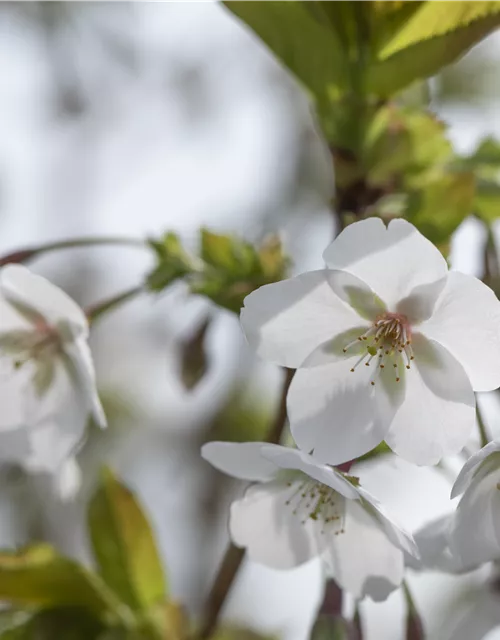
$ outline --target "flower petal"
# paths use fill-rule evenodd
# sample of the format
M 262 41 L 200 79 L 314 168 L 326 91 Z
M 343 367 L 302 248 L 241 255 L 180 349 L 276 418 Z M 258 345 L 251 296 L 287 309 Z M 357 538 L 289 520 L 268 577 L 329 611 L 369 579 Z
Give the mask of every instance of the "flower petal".
M 360 486 L 358 490 L 361 499 L 361 503 L 366 512 L 370 515 L 392 543 L 401 550 L 415 557 L 419 557 L 419 550 L 411 534 L 404 529 L 399 525 L 389 516 L 381 503 L 367 491 Z
M 73 340 L 64 344 L 64 350 L 70 361 L 76 375 L 77 383 L 81 385 L 81 391 L 87 399 L 89 412 L 91 412 L 95 422 L 99 427 L 104 428 L 107 424 L 106 417 L 97 390 L 95 372 L 90 349 L 86 339 L 83 335 Z
M 293 368 L 299 367 L 305 359 L 319 344 L 352 327 L 363 324 L 363 320 L 334 293 L 327 280 L 328 270 L 322 270 L 302 274 L 294 278 L 263 286 L 246 297 L 240 318 L 243 330 L 249 343 L 261 357 L 283 366 Z
M 82 471 L 75 457 L 69 457 L 62 465 L 58 472 L 51 477 L 51 484 L 55 495 L 61 502 L 68 502 L 72 500 L 77 496 L 82 484 Z
M 71 372 L 66 366 L 58 362 L 54 372 L 54 379 L 52 383 L 42 396 L 38 396 L 30 410 L 30 421 L 27 426 L 29 434 L 32 451 L 24 462 L 25 467 L 36 472 L 58 472 L 68 457 L 72 456 L 81 444 L 88 421 L 89 411 L 87 399 Z
M 296 567 L 319 555 L 324 549 L 326 536 L 321 536 L 316 522 L 308 518 L 303 524 L 299 515 L 295 515 L 292 508 L 286 504 L 290 488 L 281 482 L 277 481 L 250 486 L 243 498 L 232 503 L 230 514 L 230 532 L 233 542 L 238 546 L 246 548 L 251 560 L 276 569 L 287 569 Z
M 415 355 L 415 359 L 405 377 L 406 388 L 405 397 L 396 414 L 385 439 L 388 445 L 399 455 L 410 462 L 421 465 L 435 465 L 443 456 L 457 453 L 464 447 L 475 423 L 475 397 L 468 378 L 462 366 L 443 346 L 418 334 L 414 334 L 412 344 Z
M 420 326 L 419 331 L 446 347 L 462 365 L 471 381 L 474 391 L 488 391 L 500 387 L 500 303 L 491 289 L 474 277 L 456 272 L 450 272 L 446 285 L 436 304 L 432 317 Z
M 445 277 L 448 270 L 446 262 L 436 247 L 429 241 L 411 224 L 401 219 L 392 220 L 387 227 L 378 217 L 369 219 L 349 225 L 324 252 L 324 259 L 330 268 L 348 271 L 362 280 L 381 298 L 390 309 L 394 310 L 398 302 L 409 295 L 415 287 L 435 282 Z
M 15 306 L 24 309 L 28 314 L 32 313 L 43 317 L 47 323 L 54 325 L 64 319 L 80 327 L 86 332 L 87 328 L 87 320 L 82 310 L 64 291 L 41 276 L 35 274 L 22 265 L 7 265 L 0 270 L 0 289 L 7 300 Z
M 500 520 L 497 516 L 500 512 L 500 492 L 498 488 L 500 481 L 500 469 L 477 480 L 475 477 L 469 487 L 462 497 L 459 503 L 450 535 L 450 547 L 453 553 L 457 555 L 464 566 L 472 568 L 489 561 L 500 559 Z
M 327 272 L 327 279 L 334 292 L 363 318 L 370 320 L 374 320 L 377 316 L 387 310 L 385 304 L 367 284 L 352 274 L 346 271 L 336 270 L 331 270 Z
M 278 468 L 276 464 L 263 456 L 261 452 L 264 447 L 271 448 L 282 448 L 277 445 L 272 445 L 260 442 L 253 442 L 237 443 L 214 441 L 203 445 L 201 449 L 202 457 L 220 471 L 239 479 L 253 481 L 267 481 L 275 476 Z
M 453 555 L 449 547 L 449 539 L 451 528 L 453 521 L 453 514 L 448 514 L 426 524 L 414 534 L 414 539 L 418 547 L 420 554 L 420 559 L 418 560 L 411 556 L 406 556 L 405 565 L 417 570 L 435 570 L 455 574 L 463 573 L 466 569 L 458 557 Z
M 299 369 L 295 374 L 290 387 L 287 400 L 288 411 L 292 435 L 300 448 L 307 452 L 314 452 L 314 457 L 323 462 L 338 464 L 354 459 L 372 449 L 384 439 L 401 398 L 397 392 L 394 396 L 388 395 L 385 384 L 371 385 L 370 381 L 376 370 L 374 366 L 367 367 L 362 365 L 351 374 L 350 370 L 358 359 L 354 357 L 311 368 Z
M 268 445 L 262 446 L 262 456 L 276 464 L 280 469 L 288 469 L 299 470 L 315 480 L 332 488 L 348 499 L 359 499 L 359 490 L 345 478 L 344 475 L 333 468 L 319 462 L 312 456 L 302 451 L 288 447 L 283 447 Z
M 376 601 L 385 600 L 391 592 L 400 585 L 404 574 L 404 560 L 402 551 L 395 546 L 358 501 L 348 501 L 346 505 L 346 515 L 344 532 L 333 538 L 323 556 L 329 566 L 335 579 L 341 587 L 358 599 L 367 596 Z
M 451 500 L 466 491 L 480 467 L 492 454 L 500 452 L 500 440 L 489 442 L 485 447 L 484 447 L 472 455 L 465 463 L 456 479 L 451 492 Z M 495 457 L 497 460 L 500 456 Z

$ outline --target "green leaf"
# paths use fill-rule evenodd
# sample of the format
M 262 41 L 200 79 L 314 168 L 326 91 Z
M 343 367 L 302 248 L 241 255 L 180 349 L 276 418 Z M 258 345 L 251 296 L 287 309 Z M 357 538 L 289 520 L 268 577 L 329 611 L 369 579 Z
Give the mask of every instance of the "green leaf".
M 472 214 L 475 189 L 475 178 L 471 172 L 447 173 L 424 188 L 409 194 L 408 207 L 405 217 L 411 222 L 427 237 L 437 245 L 447 242 L 452 234 L 468 214 Z
M 84 610 L 69 608 L 53 609 L 25 615 L 25 621 L 20 624 L 12 625 L 10 629 L 0 635 L 0 640 L 53 640 L 57 639 L 70 640 L 96 640 L 104 628 L 98 620 L 85 614 Z
M 93 551 L 102 576 L 106 582 L 122 601 L 135 611 L 147 613 L 149 609 L 167 598 L 161 559 L 158 553 L 150 526 L 139 504 L 131 491 L 121 484 L 109 469 L 102 473 L 100 484 L 89 505 L 88 518 Z
M 201 257 L 203 261 L 221 271 L 230 274 L 235 277 L 245 276 L 259 268 L 259 262 L 254 247 L 249 243 L 231 236 L 222 234 L 218 234 L 211 232 L 206 229 L 201 229 Z
M 500 186 L 497 182 L 485 180 L 478 180 L 473 205 L 473 212 L 486 223 L 490 224 L 500 217 Z
M 329 100 L 339 96 L 342 89 L 346 87 L 348 80 L 348 70 L 345 53 L 337 36 L 321 10 L 322 3 L 269 1 L 263 2 L 254 1 L 242 2 L 237 0 L 224 2 L 225 6 L 252 29 L 281 61 L 318 100 Z
M 100 616 L 115 613 L 119 605 L 100 578 L 87 570 L 75 561 L 59 556 L 53 548 L 45 544 L 28 546 L 16 552 L 0 552 L 0 599 L 15 604 L 42 607 L 69 606 L 80 606 Z
M 500 2 L 490 1 L 460 1 L 438 2 L 431 0 L 420 4 L 416 11 L 389 37 L 377 51 L 376 58 L 369 69 L 367 83 L 368 90 L 381 96 L 388 97 L 416 80 L 434 75 L 444 66 L 456 60 L 474 45 L 500 25 Z
M 364 171 L 371 185 L 382 185 L 388 181 L 393 185 L 395 180 L 405 181 L 419 179 L 442 168 L 453 156 L 452 145 L 446 137 L 446 127 L 433 113 L 407 108 L 398 108 L 393 105 L 380 108 L 373 119 L 367 132 L 363 159 Z
M 176 280 L 183 277 L 191 271 L 193 267 L 190 257 L 184 250 L 179 238 L 175 233 L 169 232 L 164 235 L 160 241 L 150 240 L 149 244 L 157 256 L 157 265 L 153 271 L 148 275 L 147 282 L 150 289 L 154 291 L 160 291 Z
M 215 234 L 206 230 L 201 230 L 201 255 L 206 267 L 193 274 L 190 280 L 191 291 L 208 297 L 220 306 L 234 312 L 239 312 L 245 297 L 260 286 L 280 280 L 284 277 L 288 264 L 280 240 L 274 236 L 269 237 L 257 248 L 244 240 L 228 235 Z

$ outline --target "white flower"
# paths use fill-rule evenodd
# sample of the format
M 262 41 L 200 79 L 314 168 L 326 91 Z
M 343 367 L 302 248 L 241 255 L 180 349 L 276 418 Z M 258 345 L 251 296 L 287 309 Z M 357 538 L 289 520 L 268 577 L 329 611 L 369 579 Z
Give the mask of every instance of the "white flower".
M 461 561 L 464 565 L 477 566 L 486 562 L 500 559 L 500 441 L 490 443 L 470 457 L 462 469 L 452 489 L 452 498 L 463 493 L 457 508 L 450 531 L 450 549 Z
M 451 574 L 461 574 L 476 568 L 475 566 L 465 566 L 459 557 L 453 554 L 450 548 L 450 533 L 454 518 L 454 514 L 448 514 L 426 524 L 413 534 L 414 539 L 419 551 L 419 559 L 405 553 L 406 566 L 416 570 L 429 570 L 438 571 Z
M 280 365 L 297 369 L 288 394 L 288 410 L 292 433 L 299 447 L 334 465 L 354 459 L 371 449 L 384 439 L 398 455 L 416 464 L 435 464 L 445 455 L 455 453 L 463 447 L 474 424 L 475 391 L 496 389 L 500 384 L 500 304 L 491 289 L 473 277 L 448 270 L 446 262 L 438 250 L 409 223 L 399 219 L 391 221 L 387 228 L 381 220 L 372 218 L 348 226 L 326 250 L 324 256 L 328 268 L 262 287 L 248 296 L 241 314 L 242 326 L 249 342 L 262 357 Z
M 78 305 L 61 290 L 43 278 L 18 265 L 9 265 L 0 270 L 0 405 L 0 460 L 18 462 L 30 471 L 59 473 L 65 461 L 74 451 L 83 436 L 90 413 L 99 425 L 105 426 L 105 419 L 96 389 L 93 365 L 87 341 L 88 333 L 87 319 Z
M 401 583 L 404 571 L 404 552 L 417 554 L 412 538 L 389 519 L 376 500 L 359 486 L 355 480 L 328 466 L 319 463 L 309 455 L 298 450 L 264 443 L 239 443 L 211 442 L 202 447 L 202 456 L 217 468 L 237 478 L 260 482 L 249 487 L 242 498 L 232 503 L 229 526 L 231 537 L 236 545 L 246 548 L 250 559 L 277 569 L 290 569 L 320 555 L 339 584 L 358 599 L 367 595 L 376 600 L 382 600 Z

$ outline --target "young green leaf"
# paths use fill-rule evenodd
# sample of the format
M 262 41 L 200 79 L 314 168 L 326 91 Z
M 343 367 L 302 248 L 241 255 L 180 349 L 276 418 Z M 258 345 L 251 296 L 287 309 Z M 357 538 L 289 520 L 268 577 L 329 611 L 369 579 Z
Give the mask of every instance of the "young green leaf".
M 447 242 L 452 234 L 468 214 L 472 214 L 475 189 L 475 178 L 471 172 L 461 172 L 453 173 L 446 173 L 422 189 L 409 194 L 408 208 L 405 217 L 433 242 L 438 245 Z
M 376 53 L 376 57 L 369 69 L 367 83 L 368 90 L 380 96 L 388 97 L 397 92 L 416 80 L 434 75 L 444 66 L 456 60 L 474 45 L 500 25 L 500 2 L 490 1 L 462 1 L 440 2 L 430 0 L 421 3 L 407 20 L 400 24 L 390 38 L 387 33 L 385 40 Z
M 102 474 L 100 484 L 89 506 L 88 517 L 91 538 L 94 554 L 103 578 L 110 588 L 115 592 L 122 602 L 129 606 L 132 610 L 145 613 L 157 603 L 165 600 L 167 596 L 162 564 L 149 523 L 136 498 L 114 475 L 111 471 L 106 469 Z
M 113 614 L 120 605 L 99 577 L 93 574 L 76 562 L 58 555 L 53 548 L 45 544 L 28 546 L 16 552 L 0 552 L 0 599 L 13 604 L 30 605 L 38 607 L 74 606 L 86 609 L 101 617 Z

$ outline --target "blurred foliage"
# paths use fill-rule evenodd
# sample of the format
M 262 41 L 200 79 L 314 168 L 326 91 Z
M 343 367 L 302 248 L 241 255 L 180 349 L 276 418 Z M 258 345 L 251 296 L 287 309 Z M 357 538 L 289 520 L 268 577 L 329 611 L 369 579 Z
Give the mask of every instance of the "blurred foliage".
M 476 186 L 472 211 L 488 225 L 500 216 L 500 142 L 490 137 L 481 140 L 471 155 L 459 159 L 456 164 L 473 172 L 476 178 Z
M 180 346 L 180 361 L 181 367 L 180 376 L 185 388 L 189 390 L 194 389 L 206 373 L 209 367 L 205 347 L 205 338 L 211 324 L 211 317 L 207 316 L 187 339 L 182 340 Z
M 57 637 L 78 640 L 184 640 L 189 635 L 189 622 L 180 606 L 169 600 L 165 585 L 165 577 L 150 527 L 140 506 L 131 492 L 119 482 L 108 469 L 102 473 L 100 484 L 90 504 L 88 514 L 91 539 L 99 573 L 92 572 L 77 562 L 61 556 L 47 544 L 32 545 L 14 552 L 0 553 L 0 598 L 14 607 L 4 611 L 0 617 L 1 639 L 12 640 L 30 638 L 45 639 Z M 25 611 L 19 610 L 20 605 L 26 607 Z
M 356 151 L 359 143 L 360 117 L 364 119 L 369 112 L 367 105 L 376 106 L 378 98 L 387 99 L 415 81 L 434 75 L 444 66 L 454 61 L 500 24 L 500 2 L 447 2 L 337 1 L 247 2 L 229 1 L 224 4 L 251 28 L 307 89 L 315 103 L 323 132 L 333 145 Z
M 216 632 L 212 640 L 276 640 L 276 638 L 271 636 L 264 636 L 249 630 L 239 627 L 224 627 Z
M 347 622 L 341 618 L 325 615 L 319 615 L 311 631 L 310 640 L 355 640 Z
M 243 389 L 238 388 L 232 394 L 223 408 L 213 420 L 209 439 L 238 442 L 253 441 L 264 441 L 269 431 L 272 418 L 271 408 L 254 395 L 246 393 Z
M 185 279 L 188 283 L 192 293 L 204 295 L 220 306 L 234 312 L 239 312 L 245 297 L 260 286 L 281 280 L 285 277 L 289 262 L 283 251 L 281 242 L 277 236 L 269 236 L 257 247 L 246 241 L 230 235 L 218 234 L 202 229 L 200 233 L 200 245 L 199 256 L 191 256 L 184 249 L 177 235 L 168 232 L 161 240 L 151 240 L 150 245 L 156 254 L 157 265 L 149 275 L 147 281 L 148 287 L 154 291 L 161 291 L 177 279 Z
M 167 595 L 161 560 L 146 518 L 131 492 L 119 482 L 109 469 L 102 473 L 100 485 L 89 506 L 88 513 L 89 528 L 94 555 L 102 577 L 110 588 L 134 611 L 146 613 L 158 603 L 166 600 Z

